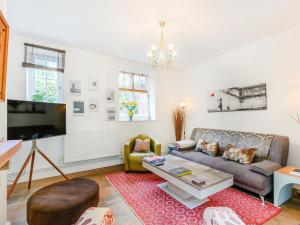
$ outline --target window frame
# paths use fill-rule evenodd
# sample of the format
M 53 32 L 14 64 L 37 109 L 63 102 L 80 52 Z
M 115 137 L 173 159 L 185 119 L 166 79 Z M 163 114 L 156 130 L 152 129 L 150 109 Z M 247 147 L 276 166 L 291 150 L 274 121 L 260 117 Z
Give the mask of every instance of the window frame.
M 151 100 L 149 75 L 145 74 L 130 72 L 123 71 L 119 71 L 118 78 L 118 87 L 119 85 L 118 91 L 119 95 L 118 96 L 118 105 L 119 103 L 118 112 L 119 121 L 128 121 L 128 116 L 121 111 L 120 108 L 120 100 L 121 92 L 127 92 L 132 93 L 133 96 L 136 93 L 142 93 L 146 94 L 147 98 L 147 115 L 145 116 L 141 116 L 137 114 L 135 114 L 133 118 L 133 122 L 138 121 L 147 121 L 152 120 L 151 116 L 150 101 Z M 120 76 L 123 74 L 129 74 L 131 78 L 131 88 L 125 88 L 120 86 Z M 145 77 L 146 79 L 145 89 L 140 89 L 135 87 L 134 77 Z
M 47 83 L 48 80 L 55 80 L 53 79 L 48 79 L 47 75 L 45 78 L 37 78 L 35 72 L 39 70 L 43 70 L 44 69 L 30 68 L 26 68 L 26 72 L 27 84 L 26 82 L 27 90 L 26 92 L 27 96 L 27 100 L 33 101 L 33 98 L 32 98 L 35 91 L 35 79 L 43 79 Z M 62 89 L 63 81 L 61 72 L 55 71 L 51 71 L 45 70 L 43 71 L 54 73 L 56 73 L 57 81 L 56 83 L 58 91 L 56 99 L 56 101 L 52 103 L 62 103 L 62 95 L 63 97 Z M 47 99 L 44 101 L 42 102 L 49 102 L 48 99 L 48 94 L 47 97 L 46 95 Z

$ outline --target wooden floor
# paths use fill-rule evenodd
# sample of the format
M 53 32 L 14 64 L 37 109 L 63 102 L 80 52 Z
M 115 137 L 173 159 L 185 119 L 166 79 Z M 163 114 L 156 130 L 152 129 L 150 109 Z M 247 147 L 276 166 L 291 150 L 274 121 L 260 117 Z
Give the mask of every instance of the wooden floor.
M 114 188 L 107 180 L 105 177 L 106 175 L 117 172 L 123 169 L 119 166 L 109 168 L 79 173 L 76 174 L 68 175 L 71 178 L 75 177 L 82 176 L 90 178 L 94 180 L 99 184 L 100 188 L 100 201 L 99 205 L 106 207 L 111 207 L 115 214 L 117 225 L 140 225 L 142 224 L 132 211 L 123 200 L 119 194 Z M 37 190 L 54 182 L 60 181 L 64 179 L 61 177 L 54 177 L 33 182 L 31 190 L 29 192 L 27 189 L 26 183 L 18 184 L 15 189 L 11 197 L 8 202 L 8 218 L 12 225 L 27 225 L 26 220 L 26 202 L 28 198 L 31 194 Z M 300 201 L 291 200 L 282 207 L 282 212 L 278 215 L 264 224 L 271 225 L 300 225 Z

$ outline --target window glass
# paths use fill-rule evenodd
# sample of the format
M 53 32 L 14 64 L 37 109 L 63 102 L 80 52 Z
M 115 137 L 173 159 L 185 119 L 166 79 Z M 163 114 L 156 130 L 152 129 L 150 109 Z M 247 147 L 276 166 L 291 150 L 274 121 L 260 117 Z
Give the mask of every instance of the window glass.
M 120 120 L 128 120 L 128 109 L 126 106 L 127 103 L 131 103 L 136 104 L 135 112 L 133 116 L 134 120 L 148 120 L 150 115 L 149 102 L 149 94 L 147 84 L 147 75 L 142 75 L 131 73 L 121 72 L 119 75 L 119 116 Z

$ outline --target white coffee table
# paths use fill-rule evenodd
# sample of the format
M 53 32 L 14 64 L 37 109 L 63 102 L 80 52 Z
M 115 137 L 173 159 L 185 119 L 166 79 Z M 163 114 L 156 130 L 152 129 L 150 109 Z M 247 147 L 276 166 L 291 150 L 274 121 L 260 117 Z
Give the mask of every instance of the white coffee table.
M 203 165 L 169 154 L 164 156 L 166 160 L 163 166 L 154 166 L 151 164 L 143 161 L 143 167 L 147 169 L 161 177 L 167 181 L 167 182 L 158 185 L 158 187 L 190 209 L 192 209 L 208 201 L 209 201 L 208 197 L 233 185 L 233 175 L 211 168 L 207 166 Z M 192 174 L 187 175 L 180 177 L 175 176 L 169 172 L 170 170 L 179 167 L 183 167 L 192 170 Z M 193 184 L 192 180 L 199 176 L 200 176 L 206 180 L 205 184 L 200 186 Z

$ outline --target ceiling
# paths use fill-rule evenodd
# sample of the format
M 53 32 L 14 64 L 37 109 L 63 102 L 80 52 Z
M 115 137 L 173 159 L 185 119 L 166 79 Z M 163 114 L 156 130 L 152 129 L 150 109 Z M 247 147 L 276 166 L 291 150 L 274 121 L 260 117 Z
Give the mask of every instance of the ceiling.
M 174 44 L 178 54 L 178 64 L 182 67 L 193 65 L 231 50 L 295 26 L 300 25 L 300 0 L 294 0 L 159 0 L 8 0 L 8 19 L 12 33 L 49 40 L 54 42 L 103 54 L 145 63 L 147 62 L 146 54 L 152 44 L 158 45 L 160 32 L 158 24 L 159 20 L 163 19 L 167 22 L 165 32 L 166 42 Z

